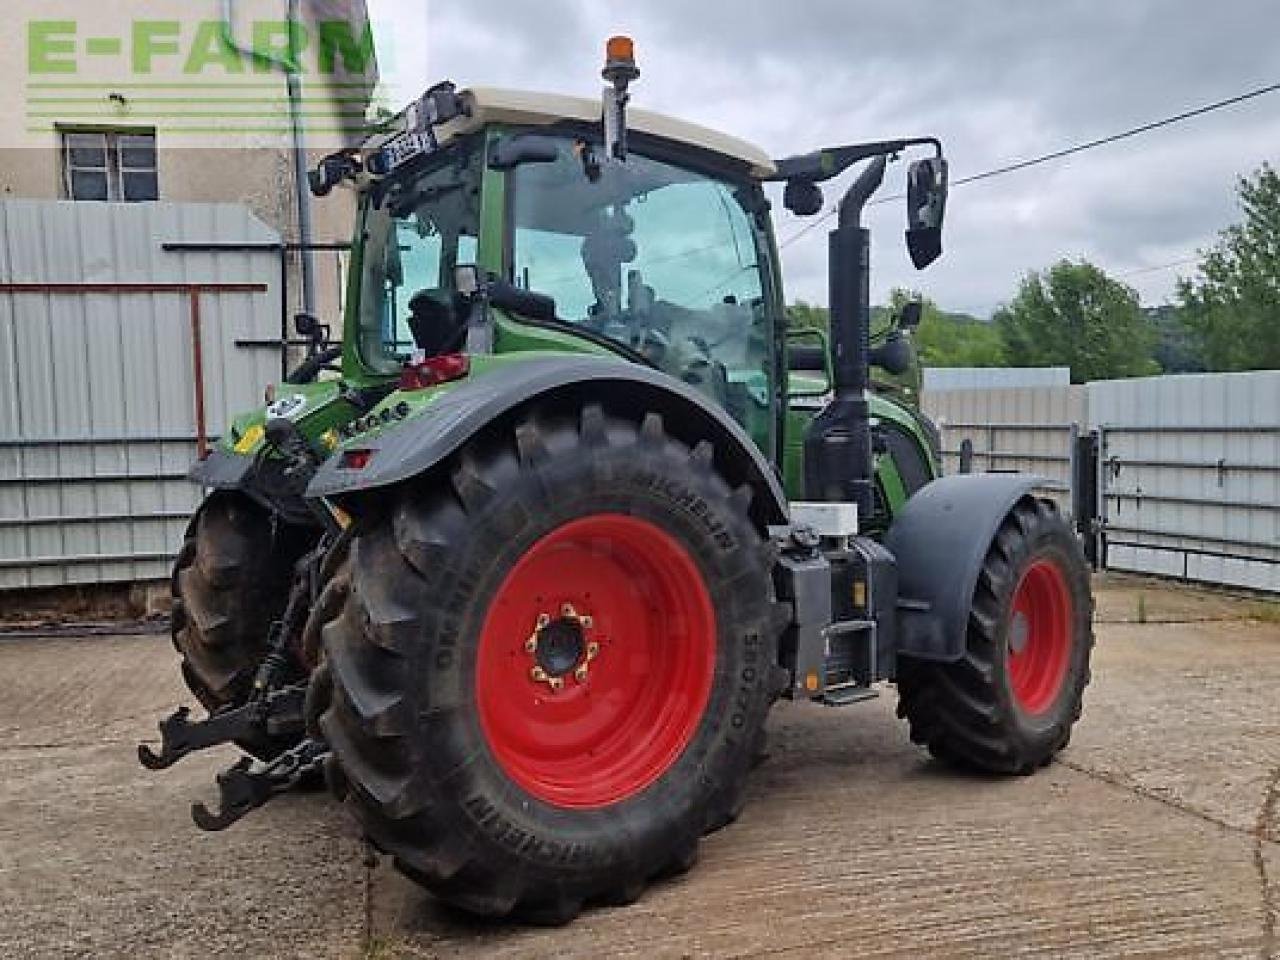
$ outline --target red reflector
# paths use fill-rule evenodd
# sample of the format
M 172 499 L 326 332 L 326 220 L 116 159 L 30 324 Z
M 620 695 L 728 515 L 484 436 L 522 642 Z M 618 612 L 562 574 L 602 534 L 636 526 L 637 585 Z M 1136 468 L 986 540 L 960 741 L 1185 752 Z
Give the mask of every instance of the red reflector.
M 399 388 L 408 391 L 421 390 L 464 378 L 469 374 L 470 366 L 469 358 L 466 354 L 454 353 L 436 356 L 407 364 L 401 374 Z
M 343 452 L 339 465 L 339 469 L 361 470 L 365 468 L 373 457 L 373 451 L 366 449 L 357 449 Z

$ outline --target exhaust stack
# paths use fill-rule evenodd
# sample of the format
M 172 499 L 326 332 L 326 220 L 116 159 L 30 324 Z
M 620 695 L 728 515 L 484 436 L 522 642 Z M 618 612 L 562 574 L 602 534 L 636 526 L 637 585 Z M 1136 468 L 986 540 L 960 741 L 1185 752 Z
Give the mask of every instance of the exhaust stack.
M 876 155 L 847 191 L 840 205 L 838 227 L 831 232 L 829 242 L 830 317 L 834 399 L 812 423 L 805 439 L 805 496 L 812 500 L 856 503 L 861 518 L 872 515 L 874 504 L 874 476 L 869 402 L 870 274 L 870 232 L 860 224 L 864 205 L 882 183 L 887 163 L 887 155 Z

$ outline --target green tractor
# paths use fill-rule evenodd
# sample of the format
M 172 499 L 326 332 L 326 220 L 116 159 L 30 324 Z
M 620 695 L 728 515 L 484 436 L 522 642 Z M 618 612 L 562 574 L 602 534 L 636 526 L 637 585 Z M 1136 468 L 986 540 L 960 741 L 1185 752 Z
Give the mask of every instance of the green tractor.
M 946 763 L 997 774 L 1031 773 L 1066 745 L 1089 677 L 1092 605 L 1088 572 L 1071 529 L 1024 475 L 940 476 L 937 433 L 901 394 L 876 388 L 871 368 L 899 374 L 911 367 L 910 312 L 872 338 L 868 278 L 870 237 L 859 216 L 898 154 L 923 151 L 907 172 L 908 251 L 920 269 L 939 257 L 947 174 L 940 143 L 929 137 L 839 147 L 777 161 L 741 141 L 676 120 L 626 109 L 636 66 L 627 40 L 610 42 L 603 102 L 438 85 L 363 146 L 328 158 L 311 175 L 317 196 L 344 185 L 360 196 L 342 345 L 329 346 L 323 325 L 300 317 L 314 354 L 256 411 L 242 415 L 191 476 L 212 492 L 192 521 L 173 574 L 173 636 L 186 682 L 210 715 L 195 721 L 184 708 L 161 723 L 162 749 L 139 748 L 143 764 L 158 770 L 203 747 L 235 741 L 248 755 L 220 776 L 221 808 L 192 808 L 200 827 L 221 830 L 278 793 L 322 773 L 379 851 L 443 900 L 479 914 L 564 923 L 589 903 L 633 901 L 651 880 L 691 866 L 701 837 L 738 816 L 748 773 L 763 755 L 766 714 L 779 696 L 839 707 L 872 697 L 891 680 L 913 739 Z M 830 336 L 788 328 L 765 183 L 783 182 L 787 208 L 810 217 L 822 208 L 822 185 L 862 162 L 830 237 Z

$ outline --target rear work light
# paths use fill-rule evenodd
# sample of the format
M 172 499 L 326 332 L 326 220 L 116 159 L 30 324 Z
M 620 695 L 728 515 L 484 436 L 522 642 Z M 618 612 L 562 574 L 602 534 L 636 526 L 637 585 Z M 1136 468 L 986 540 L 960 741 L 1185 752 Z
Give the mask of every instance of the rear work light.
M 468 355 L 457 353 L 434 356 L 407 364 L 400 375 L 399 390 L 412 391 L 427 389 L 444 383 L 458 380 L 467 376 L 470 371 L 470 361 Z

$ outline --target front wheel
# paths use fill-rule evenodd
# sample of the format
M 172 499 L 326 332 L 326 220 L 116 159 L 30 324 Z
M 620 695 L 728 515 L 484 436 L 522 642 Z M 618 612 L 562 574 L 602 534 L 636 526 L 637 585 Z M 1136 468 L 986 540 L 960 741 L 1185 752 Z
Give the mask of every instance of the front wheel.
M 769 550 L 748 516 L 749 495 L 732 492 L 717 473 L 709 444 L 690 450 L 666 434 L 656 414 L 640 425 L 612 418 L 590 405 L 575 419 L 535 417 L 462 453 L 449 476 L 402 490 L 383 520 L 370 520 L 351 548 L 351 587 L 344 609 L 322 632 L 335 692 L 321 724 L 339 762 L 335 776 L 374 845 L 393 856 L 398 867 L 442 898 L 472 912 L 544 922 L 567 922 L 587 903 L 633 900 L 651 878 L 690 866 L 701 834 L 736 815 L 775 687 Z
M 1028 773 L 1048 763 L 1068 742 L 1072 726 L 1080 715 L 1084 690 L 1090 678 L 1092 604 L 1088 570 L 1073 533 L 1051 503 L 1025 497 L 1004 520 L 984 559 L 968 619 L 965 654 L 953 664 L 904 659 L 899 665 L 899 715 L 910 722 L 912 741 L 926 745 L 935 757 L 963 767 L 996 773 Z

